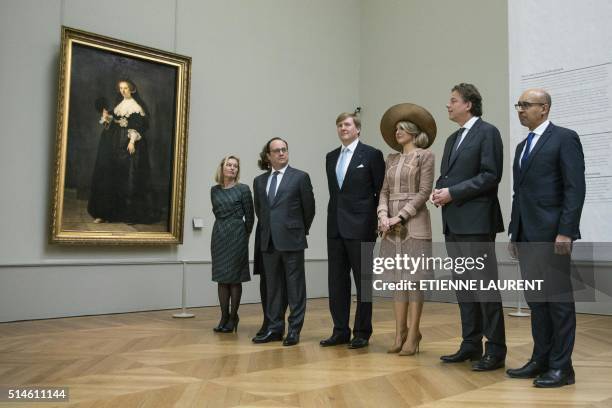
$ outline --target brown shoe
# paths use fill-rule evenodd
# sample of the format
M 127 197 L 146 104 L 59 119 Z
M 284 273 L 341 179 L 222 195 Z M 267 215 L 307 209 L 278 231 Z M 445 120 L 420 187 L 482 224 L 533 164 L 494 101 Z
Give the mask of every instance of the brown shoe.
M 401 351 L 399 353 L 400 356 L 411 356 L 419 353 L 419 350 L 420 342 L 422 339 L 422 335 L 423 334 L 419 333 L 415 344 L 410 349 L 406 348 L 403 347 Z
M 398 353 L 401 351 L 403 346 L 406 341 L 408 335 L 408 331 L 406 331 L 405 335 L 401 335 L 401 342 L 399 345 L 396 343 L 394 343 L 392 347 L 387 350 L 387 353 L 391 354 Z

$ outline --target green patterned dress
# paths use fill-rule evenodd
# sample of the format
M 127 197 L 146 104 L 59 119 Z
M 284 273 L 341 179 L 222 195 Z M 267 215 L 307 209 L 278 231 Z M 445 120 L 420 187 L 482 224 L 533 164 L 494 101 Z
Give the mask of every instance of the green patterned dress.
M 211 199 L 215 221 L 212 234 L 211 243 L 212 269 L 212 280 L 219 283 L 238 283 L 250 280 L 248 253 L 249 236 L 252 230 L 254 221 L 254 214 L 252 196 L 249 187 L 244 184 L 238 183 L 234 186 L 225 190 L 222 186 L 218 185 L 211 188 Z

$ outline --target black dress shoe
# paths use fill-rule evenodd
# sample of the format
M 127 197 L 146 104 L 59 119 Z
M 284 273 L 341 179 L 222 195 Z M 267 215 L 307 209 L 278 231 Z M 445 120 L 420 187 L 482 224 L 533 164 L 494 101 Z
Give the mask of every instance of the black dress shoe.
M 504 367 L 505 363 L 505 358 L 503 358 L 488 354 L 485 354 L 479 361 L 475 362 L 472 366 L 472 371 L 490 371 L 498 369 Z
M 567 369 L 550 369 L 544 373 L 540 374 L 533 382 L 535 387 L 542 388 L 552 388 L 561 387 L 566 385 L 570 385 L 575 383 L 575 374 L 573 368 Z
M 219 332 L 224 333 L 228 333 L 237 332 L 239 321 L 239 315 L 234 315 L 236 316 L 232 316 L 224 326 L 220 328 Z
M 296 332 L 289 332 L 285 338 L 283 342 L 283 346 L 293 346 L 298 344 L 299 342 L 299 334 Z
M 227 323 L 230 317 L 229 315 L 225 316 L 222 316 L 221 319 L 216 327 L 213 328 L 213 331 L 218 333 L 223 331 L 223 329 Z
M 351 340 L 351 341 L 348 347 L 350 349 L 357 349 L 365 347 L 369 345 L 369 343 L 368 339 L 361 338 L 357 337 L 356 337 Z
M 274 341 L 281 341 L 282 339 L 282 334 L 280 333 L 276 333 L 271 331 L 267 331 L 267 332 L 260 336 L 256 336 L 252 339 L 253 343 L 257 343 L 258 344 L 262 343 L 266 343 Z
M 332 336 L 326 339 L 324 339 L 320 341 L 320 345 L 324 347 L 340 345 L 341 344 L 345 344 L 349 343 L 350 339 L 348 336 L 344 336 L 336 334 L 333 334 Z
M 529 360 L 524 366 L 516 369 L 508 369 L 506 372 L 509 377 L 523 379 L 534 378 L 548 370 L 546 366 L 542 363 L 533 360 Z
M 454 363 L 463 362 L 467 360 L 476 361 L 480 360 L 482 357 L 482 351 L 468 351 L 460 349 L 460 350 L 453 354 L 449 355 L 444 355 L 439 358 L 446 363 Z
M 260 336 L 265 334 L 268 330 L 268 320 L 264 318 L 264 320 L 259 330 L 257 331 L 256 336 Z

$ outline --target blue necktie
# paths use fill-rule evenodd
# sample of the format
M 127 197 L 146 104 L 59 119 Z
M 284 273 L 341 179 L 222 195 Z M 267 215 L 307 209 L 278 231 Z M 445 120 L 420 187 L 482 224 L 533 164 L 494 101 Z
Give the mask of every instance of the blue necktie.
M 526 144 L 524 152 L 522 157 L 521 158 L 520 163 L 521 169 L 522 169 L 530 153 L 530 150 L 533 139 L 536 133 L 530 132 L 528 135 Z
M 336 173 L 338 184 L 338 185 L 341 189 L 345 175 L 344 168 L 348 149 L 347 147 L 343 147 L 341 151 L 340 156 L 337 167 L 336 168 Z
M 277 183 L 277 177 L 280 172 L 276 170 L 273 174 L 268 192 L 268 200 L 271 205 L 276 195 Z

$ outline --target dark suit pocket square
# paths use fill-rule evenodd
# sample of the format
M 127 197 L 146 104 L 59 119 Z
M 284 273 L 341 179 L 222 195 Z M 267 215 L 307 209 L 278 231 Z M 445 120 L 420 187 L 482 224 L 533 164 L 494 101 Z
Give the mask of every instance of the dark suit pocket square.
M 361 164 L 357 166 L 358 170 L 359 168 L 363 168 L 366 167 L 362 164 Z

